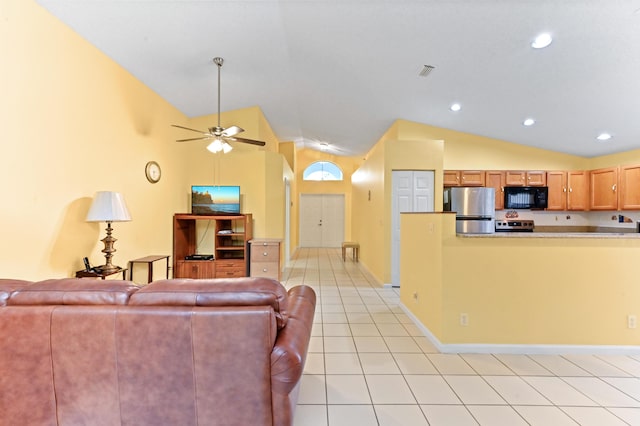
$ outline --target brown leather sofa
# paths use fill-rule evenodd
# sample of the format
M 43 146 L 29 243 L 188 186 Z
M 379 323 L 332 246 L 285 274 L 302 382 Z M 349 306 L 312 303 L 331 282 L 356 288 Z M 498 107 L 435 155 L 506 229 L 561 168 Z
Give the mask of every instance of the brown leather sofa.
M 31 283 L 15 280 L 0 280 L 0 425 L 292 425 L 298 389 L 307 353 L 315 307 L 315 292 L 308 286 L 297 286 L 288 291 L 277 281 L 264 278 L 239 278 L 235 279 L 171 280 L 157 281 L 141 288 L 128 281 L 72 279 L 60 279 Z

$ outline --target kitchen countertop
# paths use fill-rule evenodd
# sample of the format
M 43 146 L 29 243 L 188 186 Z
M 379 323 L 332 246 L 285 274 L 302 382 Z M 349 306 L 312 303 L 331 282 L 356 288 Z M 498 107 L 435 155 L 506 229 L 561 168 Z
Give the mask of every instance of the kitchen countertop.
M 580 238 L 603 239 L 640 239 L 640 233 L 632 232 L 621 232 L 617 233 L 613 232 L 537 232 L 497 232 L 490 234 L 457 234 L 457 236 L 465 238 Z

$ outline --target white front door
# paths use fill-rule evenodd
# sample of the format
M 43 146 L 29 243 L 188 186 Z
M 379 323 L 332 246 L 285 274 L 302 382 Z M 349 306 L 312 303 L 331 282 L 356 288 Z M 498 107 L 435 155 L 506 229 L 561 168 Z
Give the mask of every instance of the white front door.
M 300 199 L 300 217 L 299 221 L 300 225 L 300 247 L 340 247 L 344 239 L 344 194 L 301 194 Z
M 434 212 L 434 171 L 392 171 L 392 236 L 391 259 L 391 277 L 393 287 L 400 287 L 400 213 L 405 212 Z

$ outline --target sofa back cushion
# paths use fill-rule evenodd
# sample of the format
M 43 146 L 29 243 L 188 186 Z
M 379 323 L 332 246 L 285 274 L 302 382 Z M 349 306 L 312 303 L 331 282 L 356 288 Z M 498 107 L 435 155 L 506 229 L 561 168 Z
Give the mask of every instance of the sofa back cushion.
M 278 329 L 284 328 L 288 318 L 288 297 L 286 289 L 279 281 L 267 278 L 246 278 L 208 279 L 176 279 L 155 281 L 132 295 L 129 305 L 140 305 L 155 306 L 160 305 L 218 307 L 256 306 L 271 306 L 275 312 Z
M 7 301 L 7 305 L 126 305 L 131 295 L 139 289 L 133 282 L 121 280 L 102 280 L 66 278 L 62 279 L 51 279 L 33 283 L 13 292 Z
M 91 306 L 47 305 L 43 306 L 7 306 L 0 309 L 0 408 L 0 425 L 178 425 L 191 426 L 210 424 L 241 425 L 272 425 L 270 372 L 271 368 L 270 355 L 277 335 L 273 311 L 269 306 L 218 308 L 191 307 L 95 305 Z
M 0 306 L 5 306 L 8 299 L 11 293 L 24 287 L 32 283 L 29 281 L 24 280 L 8 279 L 0 279 Z

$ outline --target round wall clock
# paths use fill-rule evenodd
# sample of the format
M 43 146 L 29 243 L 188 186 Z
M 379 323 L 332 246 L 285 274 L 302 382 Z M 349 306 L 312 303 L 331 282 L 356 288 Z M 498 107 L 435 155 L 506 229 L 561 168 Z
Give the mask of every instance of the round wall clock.
M 146 164 L 145 169 L 145 174 L 148 181 L 152 183 L 156 183 L 160 180 L 161 176 L 161 171 L 160 167 L 158 163 L 154 161 L 151 161 Z

